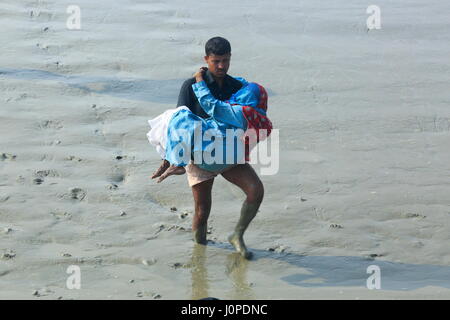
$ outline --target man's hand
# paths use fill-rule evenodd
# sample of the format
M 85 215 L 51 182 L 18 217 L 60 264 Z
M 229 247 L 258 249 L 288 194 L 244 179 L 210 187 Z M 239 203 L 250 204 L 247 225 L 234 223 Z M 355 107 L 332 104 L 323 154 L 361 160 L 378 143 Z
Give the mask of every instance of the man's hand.
M 203 81 L 203 76 L 207 69 L 206 67 L 202 67 L 193 75 L 195 78 L 197 83 L 198 82 L 199 82 Z

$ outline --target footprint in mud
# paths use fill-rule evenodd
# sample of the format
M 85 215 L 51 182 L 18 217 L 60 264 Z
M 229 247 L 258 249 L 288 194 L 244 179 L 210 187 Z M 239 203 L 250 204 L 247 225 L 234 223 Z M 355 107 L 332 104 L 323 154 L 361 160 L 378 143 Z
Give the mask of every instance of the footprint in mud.
M 119 186 L 118 185 L 126 183 L 126 180 L 128 175 L 127 171 L 118 166 L 115 166 L 111 171 L 110 176 L 109 174 L 108 181 L 113 185 Z
M 283 245 L 274 245 L 272 246 L 268 248 L 267 247 L 267 251 L 279 253 L 283 253 L 290 247 Z
M 67 157 L 63 160 L 72 161 L 80 162 L 84 159 L 81 159 L 81 158 L 71 155 Z
M 416 213 L 409 212 L 402 214 L 402 217 L 407 218 L 422 218 L 420 219 L 426 218 L 426 216 L 419 213 Z
M 33 181 L 34 184 L 39 185 L 43 183 L 45 177 L 58 177 L 60 176 L 58 172 L 55 170 L 39 170 L 35 172 L 34 175 L 36 177 Z
M 187 269 L 192 267 L 192 265 L 188 263 L 184 263 L 176 262 L 174 263 L 170 263 L 169 266 L 174 269 L 178 269 L 180 268 Z
M 125 180 L 125 174 L 120 172 L 115 172 L 117 173 L 113 173 L 110 177 L 109 180 L 114 183 L 123 183 Z
M 44 141 L 42 144 L 42 145 L 47 146 L 54 146 L 59 145 L 61 144 L 61 140 L 55 139 L 57 140 L 48 141 Z
M 379 257 L 383 257 L 386 255 L 383 253 L 371 253 L 373 254 L 369 254 L 365 256 L 367 258 L 365 259 L 374 260 Z
M 49 129 L 54 129 L 58 130 L 63 128 L 62 121 L 56 120 L 46 120 L 39 122 L 37 126 L 39 127 L 38 128 L 42 130 Z
M 69 188 L 69 193 L 64 195 L 63 197 L 68 197 L 68 198 L 76 200 L 81 201 L 85 198 L 87 192 L 80 188 L 71 188 L 70 190 Z
M 423 219 L 427 216 L 420 213 L 411 212 L 406 211 L 408 212 L 395 212 L 391 214 L 389 218 L 392 219 L 414 219 L 412 218 Z
M 33 184 L 39 185 L 43 183 L 45 181 L 41 178 L 36 178 L 33 180 Z
M 142 260 L 142 264 L 147 265 L 145 266 L 150 266 L 155 264 L 159 261 L 155 258 L 151 258 L 153 259 L 144 259 Z
M 2 229 L 2 233 L 5 234 L 9 234 L 14 231 L 13 229 L 9 227 L 6 227 Z
M 104 123 L 109 119 L 112 113 L 112 111 L 113 110 L 102 107 L 99 107 L 95 105 L 91 106 L 94 110 L 94 112 L 96 120 L 102 124 L 106 124 Z
M 62 220 L 60 219 L 66 220 L 70 220 L 72 219 L 72 215 L 66 211 L 62 210 L 54 210 L 49 213 L 57 220 Z
M 25 177 L 24 177 L 20 175 L 16 178 L 16 181 L 17 183 L 22 185 L 25 184 L 26 180 Z
M 39 160 L 40 161 L 53 161 L 54 159 L 54 155 L 50 154 L 45 154 L 41 156 Z
M 54 293 L 54 291 L 48 288 L 41 288 L 43 289 L 35 290 L 32 293 L 32 295 L 37 297 L 46 296 L 50 295 Z
M 105 187 L 109 190 L 116 190 L 120 187 L 116 184 L 112 183 L 106 186 L 108 187 Z
M 34 173 L 35 176 L 39 178 L 50 177 L 58 177 L 61 175 L 55 170 L 49 169 L 51 170 L 39 170 Z
M 160 299 L 163 297 L 160 294 L 152 292 L 146 291 L 143 292 L 139 291 L 138 293 L 137 291 L 136 297 L 143 298 L 141 297 L 148 296 L 154 299 Z
M 15 254 L 14 250 L 9 249 L 1 255 L 1 259 L 9 260 L 14 258 L 16 256 L 16 252 Z
M 127 160 L 125 159 L 135 160 L 135 157 L 133 156 L 130 157 L 126 155 L 118 155 L 114 157 L 116 158 L 114 159 L 119 160 Z
M 39 6 L 39 8 L 35 8 L 31 10 L 30 9 L 29 16 L 31 20 L 33 20 L 43 22 L 48 22 L 52 20 L 53 20 L 54 14 L 53 12 L 45 9 L 41 9 Z
M 12 154 L 6 153 L 2 153 L 0 156 L 0 161 L 13 160 L 15 160 L 17 156 Z
M 153 226 L 156 230 L 150 238 L 147 238 L 147 240 L 150 240 L 155 238 L 160 232 L 164 231 L 173 231 L 171 230 L 177 231 L 192 232 L 192 228 L 186 226 L 186 227 L 176 224 L 168 225 L 164 223 L 155 223 Z

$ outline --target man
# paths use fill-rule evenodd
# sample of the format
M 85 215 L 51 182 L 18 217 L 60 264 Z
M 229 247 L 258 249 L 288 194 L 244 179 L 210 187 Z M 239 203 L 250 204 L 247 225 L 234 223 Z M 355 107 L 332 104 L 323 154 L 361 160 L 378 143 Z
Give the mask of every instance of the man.
M 263 198 L 264 192 L 263 184 L 251 166 L 247 163 L 236 165 L 220 173 L 225 179 L 238 186 L 246 194 L 246 198 L 242 206 L 239 220 L 233 232 L 228 238 L 230 242 L 241 255 L 247 259 L 251 259 L 252 253 L 247 249 L 243 239 L 243 234 L 256 214 Z M 242 83 L 226 74 L 230 66 L 231 50 L 230 44 L 226 39 L 219 37 L 214 37 L 205 43 L 205 54 L 204 59 L 208 67 L 204 75 L 204 79 L 213 96 L 220 100 L 228 100 L 232 95 L 242 87 Z M 189 184 L 192 189 L 195 205 L 195 213 L 192 227 L 195 241 L 200 244 L 207 245 L 207 222 L 211 208 L 211 193 L 214 179 L 218 174 L 201 169 L 191 161 L 186 167 L 186 172 Z M 202 109 L 192 89 L 192 85 L 197 81 L 194 77 L 185 81 L 181 88 L 177 106 L 187 106 L 192 112 L 201 117 L 205 118 L 209 117 Z M 164 180 L 163 173 L 169 164 L 165 161 L 157 171 L 153 174 L 152 179 L 161 176 Z

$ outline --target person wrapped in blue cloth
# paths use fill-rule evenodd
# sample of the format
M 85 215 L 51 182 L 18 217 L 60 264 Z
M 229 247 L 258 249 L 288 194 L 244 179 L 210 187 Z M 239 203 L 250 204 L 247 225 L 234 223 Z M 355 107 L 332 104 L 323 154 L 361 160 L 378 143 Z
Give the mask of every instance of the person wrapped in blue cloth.
M 204 170 L 215 172 L 222 172 L 239 163 L 244 163 L 249 160 L 249 153 L 256 143 L 269 136 L 272 129 L 271 121 L 266 117 L 267 107 L 267 92 L 261 85 L 249 82 L 242 78 L 235 77 L 242 83 L 242 88 L 230 97 L 229 101 L 222 101 L 215 98 L 211 93 L 203 78 L 206 68 L 201 68 L 194 75 L 196 81 L 192 87 L 201 107 L 210 117 L 206 119 L 200 117 L 193 113 L 185 106 L 168 110 L 154 119 L 148 121 L 151 129 L 147 134 L 150 143 L 155 146 L 158 152 L 164 160 L 162 165 L 152 178 L 159 177 L 158 182 L 162 181 L 170 175 L 179 175 L 185 173 L 185 166 L 191 161 Z M 244 137 L 249 136 L 249 131 L 252 131 L 253 139 Z M 265 131 L 262 135 L 261 130 Z

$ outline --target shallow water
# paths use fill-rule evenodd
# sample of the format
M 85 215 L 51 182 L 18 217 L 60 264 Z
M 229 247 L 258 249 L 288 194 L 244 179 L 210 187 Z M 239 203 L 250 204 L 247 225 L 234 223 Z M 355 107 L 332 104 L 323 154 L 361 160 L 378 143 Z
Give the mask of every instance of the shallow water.
M 41 70 L 25 69 L 12 69 L 0 68 L 0 77 L 34 81 L 56 81 L 67 85 L 73 88 L 77 88 L 90 93 L 104 94 L 119 98 L 133 100 L 167 104 L 172 103 L 175 105 L 178 97 L 178 92 L 184 79 L 161 80 L 141 79 L 122 79 L 115 77 L 104 77 L 67 75 Z

